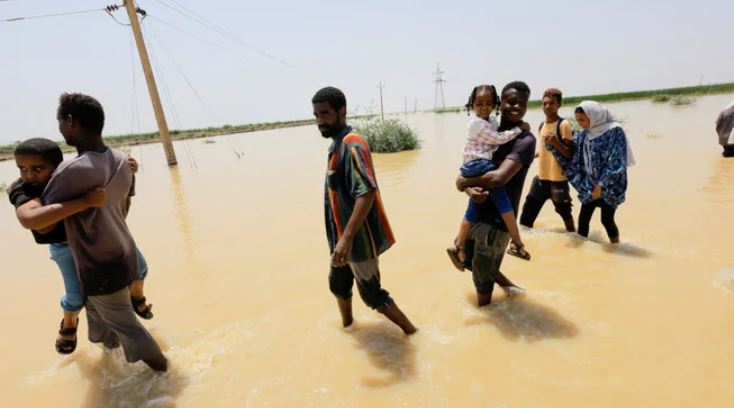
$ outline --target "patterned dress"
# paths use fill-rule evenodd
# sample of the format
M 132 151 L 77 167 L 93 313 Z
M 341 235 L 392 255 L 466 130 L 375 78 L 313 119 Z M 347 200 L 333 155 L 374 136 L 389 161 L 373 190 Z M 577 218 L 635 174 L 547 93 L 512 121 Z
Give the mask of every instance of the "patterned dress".
M 625 134 L 621 127 L 615 127 L 607 131 L 600 136 L 589 141 L 587 130 L 574 134 L 572 141 L 575 147 L 571 160 L 567 159 L 560 154 L 550 145 L 545 147 L 551 152 L 561 165 L 571 184 L 578 192 L 578 197 L 582 204 L 586 204 L 592 201 L 592 193 L 596 185 L 600 185 L 602 189 L 602 199 L 615 209 L 625 201 L 625 195 L 627 187 L 627 143 Z

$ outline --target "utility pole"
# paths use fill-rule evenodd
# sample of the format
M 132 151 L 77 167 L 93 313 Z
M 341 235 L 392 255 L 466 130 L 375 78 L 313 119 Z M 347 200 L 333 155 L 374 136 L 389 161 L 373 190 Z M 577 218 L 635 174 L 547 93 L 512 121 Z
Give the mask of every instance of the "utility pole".
M 137 14 L 138 9 L 136 7 L 133 0 L 123 0 L 127 11 L 145 76 L 160 135 L 167 161 L 170 166 L 175 166 L 177 162 L 165 116 L 146 48 L 142 35 Z
M 437 67 L 434 73 L 435 92 L 434 93 L 434 109 L 445 109 L 445 105 L 443 85 L 445 81 L 442 76 L 445 72 L 440 69 L 440 65 L 437 61 Z M 439 97 L 440 99 L 440 106 L 439 103 Z
M 416 97 L 414 100 L 414 113 L 417 113 L 418 109 L 418 100 Z
M 408 98 L 406 95 L 404 98 L 404 113 L 407 117 L 408 111 Z
M 380 81 L 378 85 L 380 100 L 380 110 L 381 120 L 384 121 L 384 114 L 383 95 L 383 88 L 386 86 L 381 82 Z

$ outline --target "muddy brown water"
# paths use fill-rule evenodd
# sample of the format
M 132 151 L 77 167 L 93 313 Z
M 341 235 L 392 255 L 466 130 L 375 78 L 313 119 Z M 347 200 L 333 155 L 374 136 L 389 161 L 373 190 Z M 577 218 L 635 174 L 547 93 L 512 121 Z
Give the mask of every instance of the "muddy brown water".
M 703 97 L 685 108 L 639 101 L 609 105 L 624 121 L 639 163 L 630 170 L 630 192 L 618 215 L 623 245 L 609 247 L 596 214 L 589 242 L 565 233 L 549 202 L 543 210 L 534 231 L 524 231 L 532 262 L 506 258 L 502 270 L 528 290 L 525 298 L 507 299 L 497 292 L 493 307 L 476 309 L 470 275 L 454 271 L 443 250 L 453 238 L 467 200 L 453 189 L 467 116 L 460 114 L 417 114 L 406 117 L 424 142 L 422 150 L 374 156 L 385 206 L 398 242 L 381 260 L 384 285 L 421 330 L 408 338 L 355 298 L 356 327 L 342 330 L 336 306 L 327 286 L 328 256 L 323 223 L 323 182 L 327 144 L 313 126 L 284 129 L 175 143 L 181 165 L 172 170 L 165 166 L 160 144 L 130 149 L 142 164 L 129 224 L 151 268 L 146 290 L 157 316 L 145 324 L 162 343 L 172 362 L 170 373 L 155 376 L 141 364 L 125 364 L 119 351 L 108 353 L 86 342 L 86 322 L 82 317 L 78 350 L 70 356 L 58 356 L 52 347 L 60 314 L 61 278 L 45 247 L 33 244 L 30 234 L 20 228 L 4 193 L 0 193 L 2 329 L 0 340 L 0 406 L 110 407 L 295 406 L 731 406 L 734 391 L 734 160 L 721 158 L 712 125 L 719 110 L 731 100 L 731 95 Z M 1 162 L 0 182 L 11 182 L 16 174 L 13 162 Z M 537 109 L 526 116 L 535 128 L 542 118 Z M 239 160 L 232 150 L 245 152 Z

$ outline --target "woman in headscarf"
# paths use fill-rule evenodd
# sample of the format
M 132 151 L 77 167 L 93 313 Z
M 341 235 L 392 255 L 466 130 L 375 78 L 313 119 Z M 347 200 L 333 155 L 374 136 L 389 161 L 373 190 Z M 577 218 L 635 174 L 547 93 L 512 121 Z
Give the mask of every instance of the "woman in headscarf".
M 592 101 L 584 101 L 575 110 L 575 119 L 584 130 L 575 134 L 568 149 L 557 149 L 555 140 L 545 147 L 557 158 L 570 182 L 577 191 L 582 204 L 578 222 L 578 234 L 588 238 L 590 220 L 597 207 L 601 209 L 601 220 L 612 243 L 619 243 L 619 231 L 615 221 L 615 213 L 618 206 L 624 202 L 627 185 L 627 167 L 635 164 L 628 140 L 621 126 L 605 105 Z
M 719 144 L 723 147 L 723 151 L 722 155 L 725 157 L 734 157 L 734 101 L 732 101 L 720 114 L 716 123 L 716 128 L 719 138 Z

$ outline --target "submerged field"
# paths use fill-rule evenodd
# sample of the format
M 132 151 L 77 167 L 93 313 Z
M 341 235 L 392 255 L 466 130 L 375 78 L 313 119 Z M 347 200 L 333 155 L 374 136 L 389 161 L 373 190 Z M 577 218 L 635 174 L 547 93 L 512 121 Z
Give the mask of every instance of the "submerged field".
M 313 125 L 175 143 L 181 165 L 168 169 L 158 143 L 129 149 L 142 165 L 128 224 L 151 267 L 146 290 L 157 316 L 146 324 L 163 344 L 172 362 L 171 373 L 155 377 L 141 364 L 127 365 L 118 352 L 106 353 L 85 341 L 86 323 L 82 318 L 79 349 L 69 357 L 58 356 L 52 347 L 60 314 L 61 279 L 45 248 L 33 244 L 29 233 L 20 228 L 4 195 L 0 207 L 2 266 L 0 289 L 6 305 L 0 312 L 4 327 L 0 343 L 0 406 L 143 406 L 214 407 L 371 406 L 609 406 L 730 406 L 734 389 L 734 318 L 734 256 L 731 249 L 734 226 L 734 160 L 721 158 L 712 122 L 734 94 L 701 97 L 693 104 L 679 107 L 642 100 L 608 105 L 623 119 L 639 164 L 630 169 L 630 191 L 617 216 L 623 244 L 615 248 L 605 244 L 597 213 L 590 242 L 562 232 L 562 223 L 547 203 L 534 231 L 524 231 L 532 262 L 506 257 L 502 271 L 529 290 L 524 298 L 507 299 L 498 293 L 492 307 L 476 309 L 470 275 L 455 272 L 445 254 L 467 202 L 452 186 L 459 164 L 467 116 L 459 113 L 409 115 L 404 119 L 420 133 L 421 150 L 374 156 L 386 211 L 399 242 L 380 260 L 384 285 L 421 331 L 408 338 L 355 298 L 356 328 L 344 331 L 327 284 L 328 256 L 323 224 L 323 187 L 327 145 Z M 0 183 L 9 183 L 16 176 L 13 162 L 1 162 Z M 542 119 L 537 109 L 526 117 L 535 129 Z M 561 114 L 571 116 L 570 105 Z

